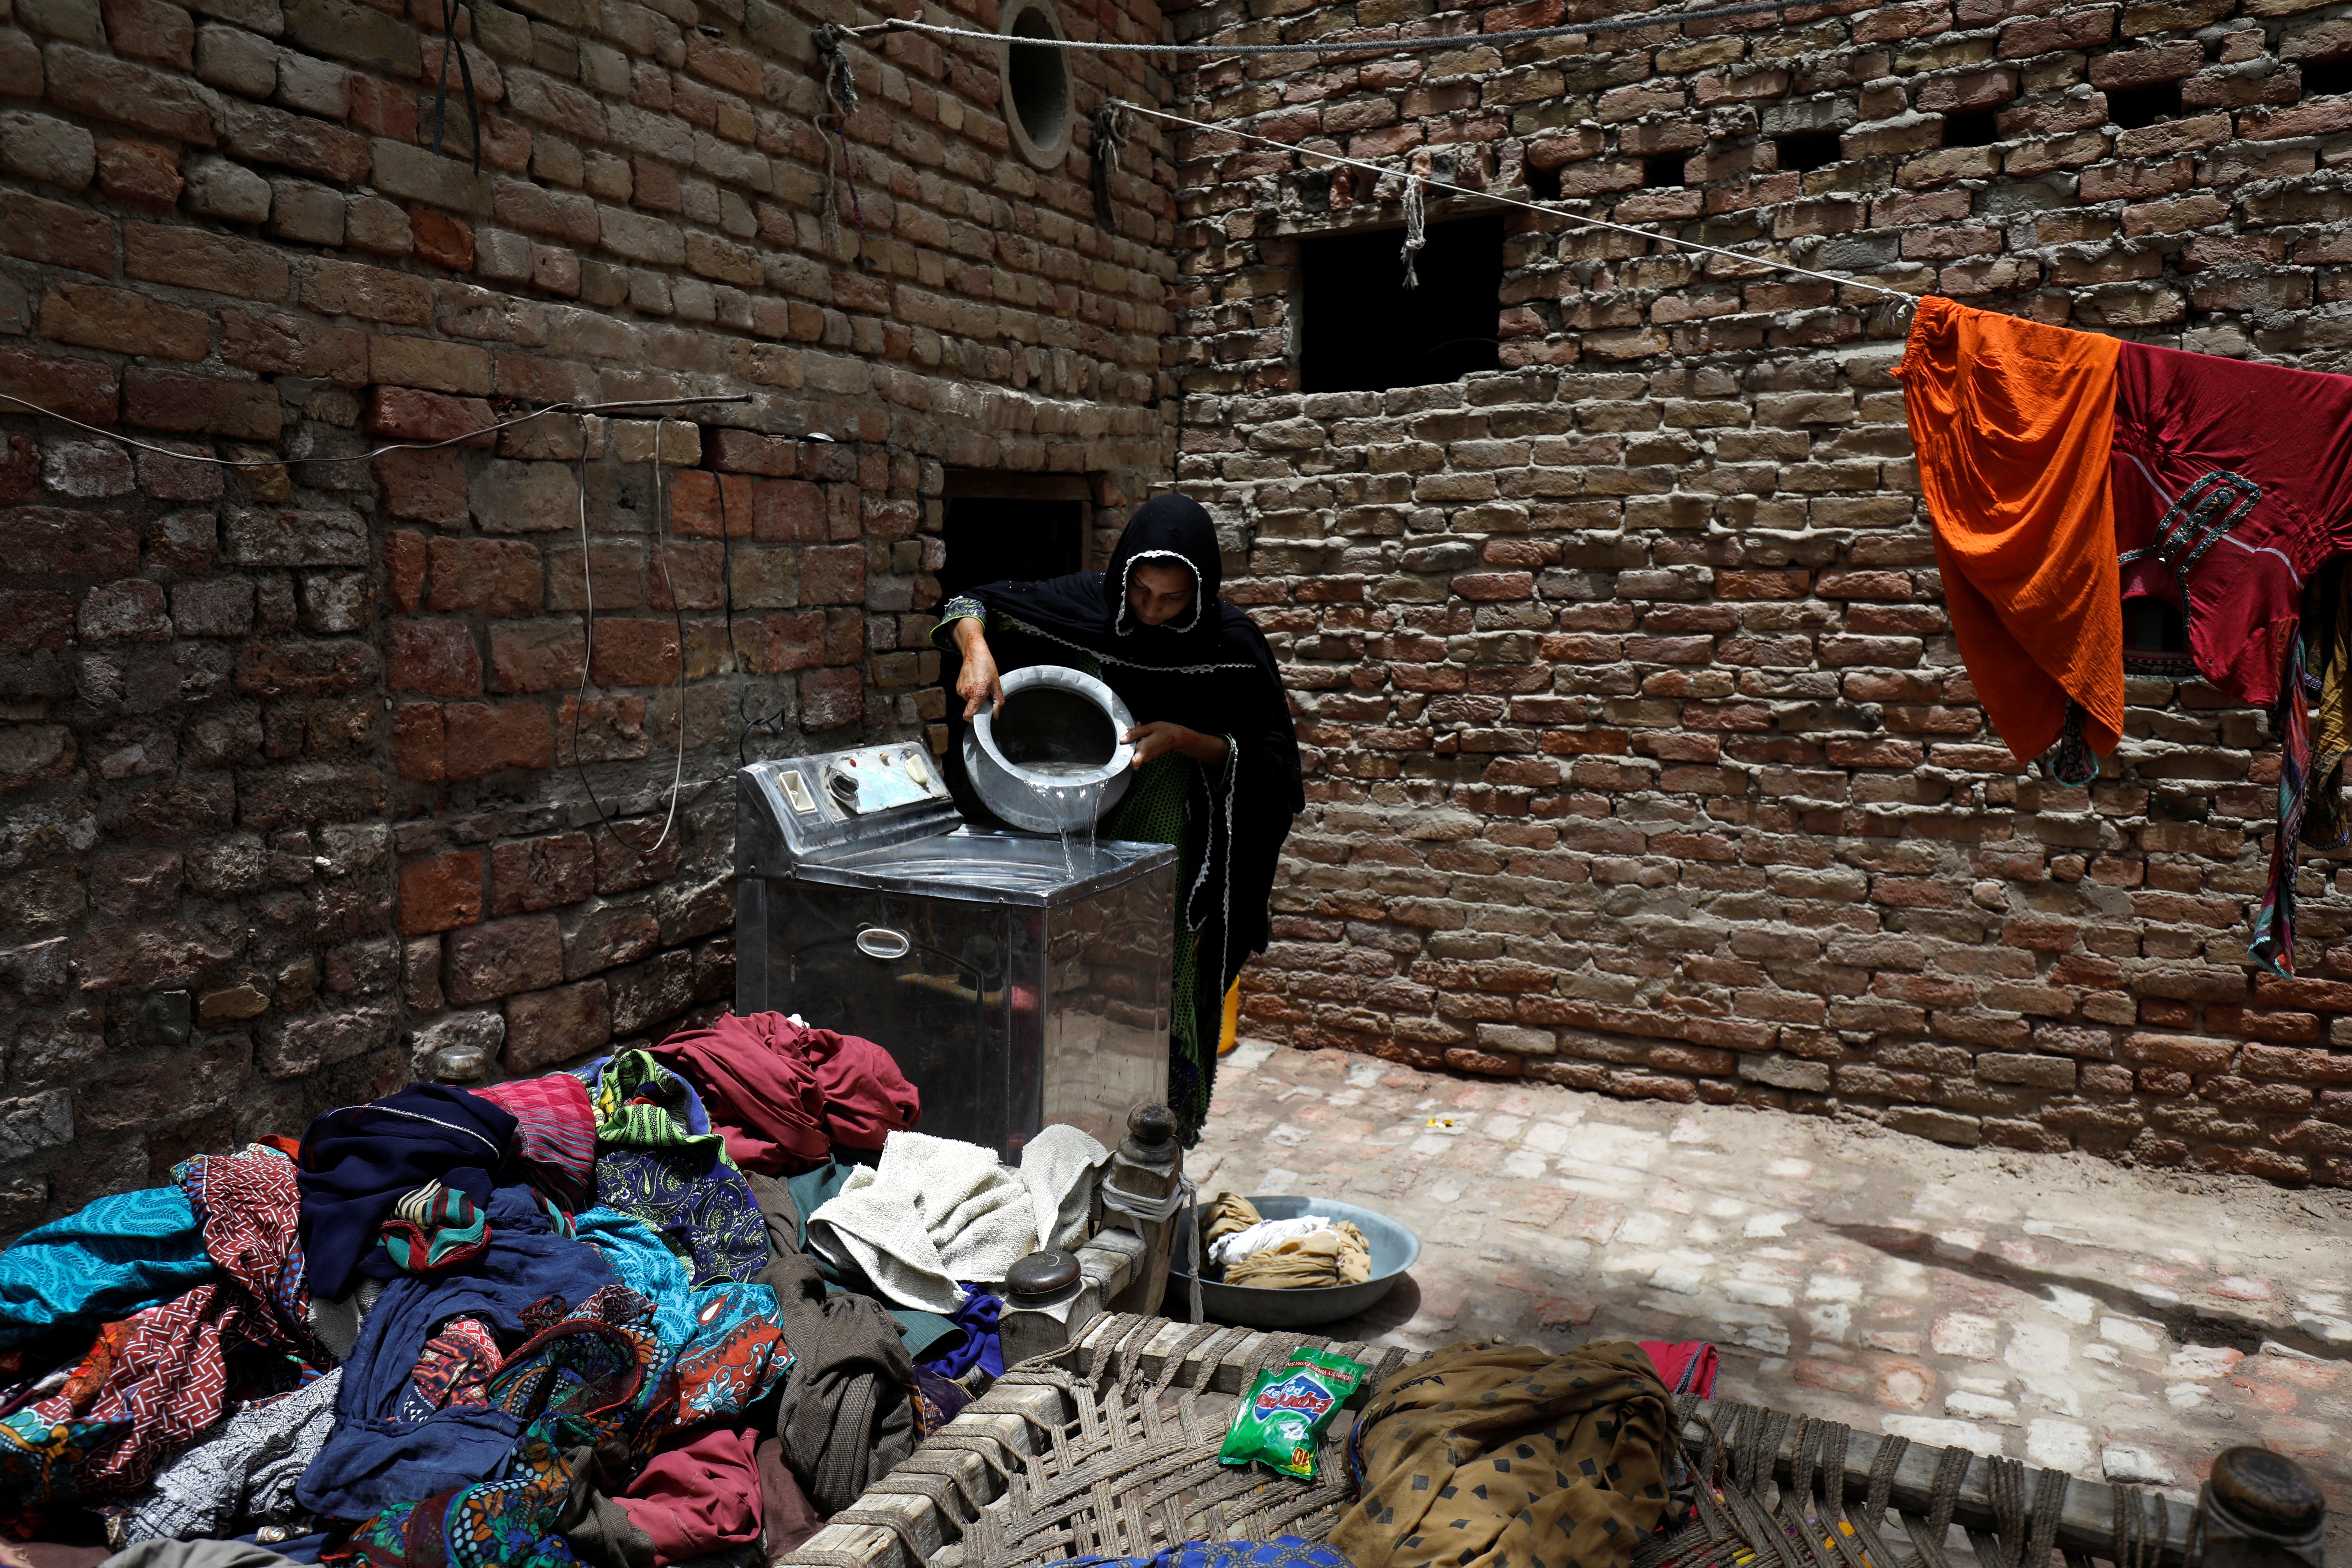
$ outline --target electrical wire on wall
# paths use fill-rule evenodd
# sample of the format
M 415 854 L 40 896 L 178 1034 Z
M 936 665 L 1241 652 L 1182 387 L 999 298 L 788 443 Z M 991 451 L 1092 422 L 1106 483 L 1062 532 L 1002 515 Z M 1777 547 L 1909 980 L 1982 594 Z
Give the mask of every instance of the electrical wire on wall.
M 75 418 L 19 395 L 0 391 L 0 401 L 131 448 L 177 460 L 234 469 L 284 468 L 314 464 L 366 463 L 394 452 L 440 450 L 551 416 L 568 416 L 577 420 L 581 441 L 576 470 L 582 549 L 583 639 L 580 682 L 572 714 L 572 748 L 575 772 L 602 826 L 617 838 L 617 830 L 588 776 L 580 751 L 580 731 L 593 666 L 594 640 L 592 538 L 588 517 L 588 417 L 614 411 L 749 403 L 752 395 L 738 394 L 553 404 L 437 440 L 392 442 L 354 454 L 237 459 L 181 450 L 130 437 Z M 660 446 L 663 418 L 656 416 L 650 460 L 654 474 L 656 545 L 664 588 L 672 602 L 678 663 L 675 684 L 677 753 L 667 816 L 661 834 L 645 854 L 657 852 L 674 828 L 682 791 L 686 730 L 686 642 L 683 606 L 671 574 Z

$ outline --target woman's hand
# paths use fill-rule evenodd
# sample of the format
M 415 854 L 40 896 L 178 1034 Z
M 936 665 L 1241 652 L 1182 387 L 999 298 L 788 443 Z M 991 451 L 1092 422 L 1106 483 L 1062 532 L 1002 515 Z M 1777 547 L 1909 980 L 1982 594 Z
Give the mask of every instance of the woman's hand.
M 1161 755 L 1176 751 L 1209 767 L 1223 764 L 1228 749 L 1223 737 L 1209 735 L 1170 722 L 1155 721 L 1136 726 L 1121 738 L 1134 747 L 1132 766 L 1138 770 Z
M 957 695 L 966 700 L 962 718 L 969 722 L 985 702 L 992 711 L 1004 701 L 1000 672 L 977 619 L 968 618 L 958 622 L 954 635 L 963 662 L 956 685 Z

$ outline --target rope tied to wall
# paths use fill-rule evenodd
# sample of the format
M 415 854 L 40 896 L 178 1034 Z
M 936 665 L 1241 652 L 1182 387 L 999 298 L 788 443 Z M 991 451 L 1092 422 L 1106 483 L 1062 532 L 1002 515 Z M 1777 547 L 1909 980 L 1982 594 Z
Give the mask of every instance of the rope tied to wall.
M 1131 133 L 1132 127 L 1123 102 L 1110 98 L 1098 108 L 1092 118 L 1094 139 L 1092 167 L 1092 187 L 1097 219 L 1108 227 L 1114 222 L 1109 176 L 1118 169 L 1119 153 Z
M 848 188 L 853 219 L 860 237 L 858 262 L 866 263 L 862 210 L 845 134 L 845 123 L 858 105 L 859 95 L 845 48 L 844 29 L 831 24 L 816 28 L 811 36 L 822 66 L 822 89 L 827 107 L 814 121 L 829 148 L 828 166 L 838 163 L 841 183 Z M 839 236 L 838 191 L 829 171 L 824 193 L 823 223 L 827 245 L 837 251 Z
M 1402 208 L 1405 228 L 1401 252 L 1403 269 L 1403 286 L 1410 289 L 1418 289 L 1416 255 L 1425 247 L 1425 202 L 1423 181 L 1417 176 L 1408 174 L 1405 177 L 1402 195 Z

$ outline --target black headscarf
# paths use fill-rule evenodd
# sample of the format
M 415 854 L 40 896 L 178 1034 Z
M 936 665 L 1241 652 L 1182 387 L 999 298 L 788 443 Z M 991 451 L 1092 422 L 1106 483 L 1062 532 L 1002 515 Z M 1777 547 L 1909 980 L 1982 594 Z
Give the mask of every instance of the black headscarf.
M 1189 1142 L 1197 1133 L 1197 1113 L 1187 1114 L 1186 1100 L 1205 1110 L 1223 998 L 1247 958 L 1267 946 L 1269 899 L 1282 844 L 1305 801 L 1295 726 L 1272 649 L 1244 612 L 1221 599 L 1222 563 L 1213 522 L 1198 502 L 1167 494 L 1149 501 L 1132 516 L 1105 573 L 1080 573 L 1040 582 L 992 584 L 971 591 L 990 610 L 1053 646 L 1090 654 L 1139 724 L 1165 721 L 1227 740 L 1232 750 L 1222 770 L 1190 764 L 1192 791 L 1180 888 L 1180 917 L 1195 934 L 1199 991 L 1194 1005 L 1203 1067 L 1198 1086 L 1171 1085 Z M 1182 565 L 1194 579 L 1193 605 L 1162 626 L 1142 626 L 1128 605 L 1127 592 L 1136 566 Z M 952 639 L 940 640 L 953 664 Z

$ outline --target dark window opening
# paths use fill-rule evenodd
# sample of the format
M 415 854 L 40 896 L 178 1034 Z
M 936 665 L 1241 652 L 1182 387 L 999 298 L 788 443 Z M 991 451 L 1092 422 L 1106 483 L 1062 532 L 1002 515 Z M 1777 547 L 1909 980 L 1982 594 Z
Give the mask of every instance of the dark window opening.
M 1948 113 L 1945 118 L 1943 131 L 1945 147 L 1989 147 L 2000 139 L 1995 117 L 1992 112 Z
M 1526 184 L 1532 198 L 1540 201 L 1554 201 L 1560 199 L 1562 189 L 1562 165 L 1541 169 L 1529 164 L 1525 171 Z
M 1084 569 L 1088 498 L 1087 479 L 1077 476 L 1008 475 L 985 472 L 950 472 L 947 477 L 942 540 L 946 561 L 938 574 L 942 599 L 998 581 L 1034 581 L 1065 574 Z
M 2109 121 L 2124 130 L 2148 127 L 2164 119 L 2177 117 L 2181 113 L 2181 89 L 2179 80 L 2143 87 L 2111 90 L 2106 95 Z
M 1680 188 L 1685 184 L 1685 172 L 1686 160 L 1682 154 L 1646 157 L 1643 162 L 1644 186 L 1654 188 Z
M 2301 68 L 2301 92 L 2305 98 L 2352 92 L 2352 55 L 2329 60 L 2305 62 Z
M 1776 139 L 1777 160 L 1782 172 L 1808 172 L 1842 161 L 1842 139 L 1836 132 L 1792 133 Z
M 2184 618 L 2177 606 L 2161 596 L 2143 595 L 2124 600 L 2124 639 L 2126 651 L 2137 655 L 2181 654 L 2188 650 L 2188 636 Z
M 1431 224 L 1416 260 L 1417 289 L 1403 287 L 1402 231 L 1394 227 L 1302 240 L 1299 346 L 1301 387 L 1307 393 L 1368 391 L 1445 383 L 1499 366 L 1499 293 L 1503 271 L 1504 222 L 1500 215 Z

